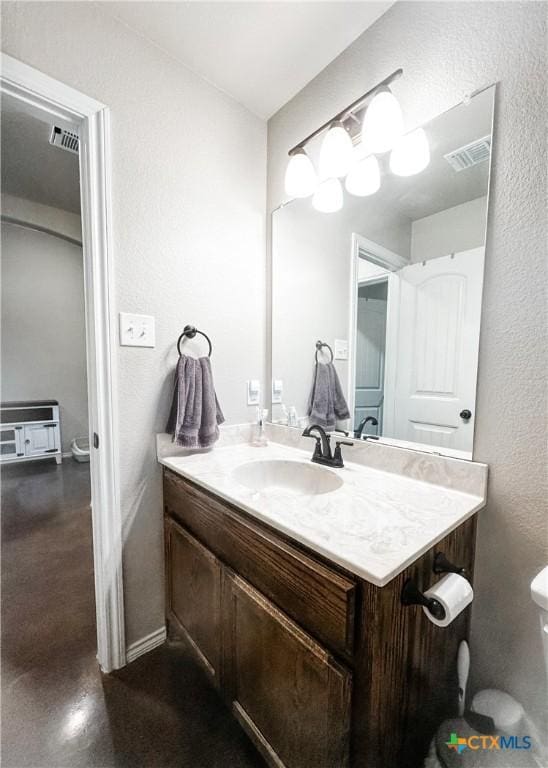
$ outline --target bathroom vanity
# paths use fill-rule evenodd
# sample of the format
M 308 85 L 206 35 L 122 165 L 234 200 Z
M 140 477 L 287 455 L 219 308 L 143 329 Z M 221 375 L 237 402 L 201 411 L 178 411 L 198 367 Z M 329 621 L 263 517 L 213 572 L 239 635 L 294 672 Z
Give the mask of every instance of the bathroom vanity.
M 166 560 L 166 601 L 169 632 L 184 639 L 268 764 L 290 768 L 402 768 L 420 765 L 434 731 L 444 718 L 454 715 L 457 701 L 456 658 L 458 644 L 468 634 L 469 610 L 464 611 L 447 629 L 433 625 L 419 606 L 404 607 L 400 601 L 403 584 L 410 578 L 424 591 L 440 578 L 432 572 L 435 553 L 443 552 L 449 560 L 473 573 L 476 510 L 484 504 L 486 467 L 466 463 L 477 476 L 477 489 L 455 490 L 464 462 L 417 454 L 379 445 L 355 445 L 357 457 L 371 464 L 350 463 L 336 471 L 312 465 L 305 450 L 272 442 L 265 450 L 245 444 L 219 448 L 210 454 L 163 458 Z M 404 462 L 400 471 L 384 472 L 370 466 L 386 450 Z M 444 466 L 433 470 L 446 485 L 415 479 L 416 474 L 427 476 L 436 460 Z M 452 461 L 457 474 L 446 472 Z M 278 487 L 272 473 L 280 472 Z
M 476 388 L 495 88 L 490 86 L 421 126 L 425 162 L 411 172 L 399 172 L 386 153 L 367 157 L 368 144 L 361 146 L 365 163 L 376 166 L 376 189 L 357 190 L 353 182 L 334 207 L 298 194 L 272 214 L 271 360 L 272 396 L 267 448 L 256 448 L 228 427 L 212 453 L 176 457 L 168 444 L 157 452 L 164 469 L 168 622 L 171 630 L 185 638 L 240 723 L 271 766 L 293 768 L 419 768 L 440 723 L 457 712 L 457 646 L 468 634 L 470 586 L 455 576 L 451 583 L 466 592 L 448 626 L 438 626 L 419 604 L 403 605 L 410 591 L 417 601 L 443 577 L 433 569 L 439 552 L 473 580 L 476 511 L 485 505 L 487 467 L 472 461 L 476 403 Z M 343 444 L 344 468 L 337 450 L 332 454 L 324 432 L 316 446 L 313 465 L 310 433 L 321 426 Z M 320 135 L 305 139 L 309 165 L 321 154 Z M 349 121 L 346 130 L 359 151 L 361 119 Z

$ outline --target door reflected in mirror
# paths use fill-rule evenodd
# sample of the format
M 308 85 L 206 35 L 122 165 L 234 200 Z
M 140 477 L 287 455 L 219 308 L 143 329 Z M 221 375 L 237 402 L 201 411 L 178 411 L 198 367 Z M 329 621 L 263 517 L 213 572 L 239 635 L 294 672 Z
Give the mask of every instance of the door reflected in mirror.
M 467 458 L 472 458 L 485 248 L 493 112 L 495 91 L 494 86 L 423 125 L 430 149 L 430 164 L 415 176 L 399 177 L 390 172 L 387 155 L 378 155 L 382 182 L 377 192 L 363 198 L 345 192 L 344 207 L 336 213 L 321 213 L 313 209 L 310 198 L 292 201 L 273 213 L 272 336 L 272 375 L 278 386 L 271 413 L 273 422 L 287 423 L 287 411 L 297 412 L 299 428 L 326 415 L 325 425 L 360 437 Z M 335 391 L 320 383 L 338 380 L 351 418 L 337 418 L 345 412 Z M 315 366 L 330 366 L 330 349 L 317 349 L 318 340 L 333 349 L 332 377 Z

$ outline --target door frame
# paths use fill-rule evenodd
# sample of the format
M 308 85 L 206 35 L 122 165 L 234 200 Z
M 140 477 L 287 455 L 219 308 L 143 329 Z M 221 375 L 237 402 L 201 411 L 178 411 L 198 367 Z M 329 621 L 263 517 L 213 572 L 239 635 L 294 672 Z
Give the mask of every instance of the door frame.
M 389 273 L 379 277 L 377 276 L 356 281 L 356 293 L 359 294 L 360 287 L 386 284 L 387 288 L 387 303 L 385 322 L 385 335 L 383 357 L 383 385 L 381 402 L 379 406 L 382 410 L 382 414 L 376 434 L 380 437 L 384 426 L 384 418 L 385 382 L 387 333 L 388 307 Z M 356 333 L 353 342 L 355 345 L 353 352 L 354 379 L 352 389 L 352 400 L 355 412 L 356 405 L 355 401 L 356 397 L 356 383 L 355 379 L 356 373 L 357 349 L 358 334 L 357 333 L 357 327 L 359 311 L 359 295 L 356 298 Z
M 351 432 L 353 428 L 355 405 L 356 345 L 357 341 L 357 315 L 358 305 L 357 301 L 358 269 L 359 259 L 366 256 L 367 260 L 387 270 L 388 293 L 387 304 L 385 356 L 383 431 L 388 431 L 387 425 L 392 427 L 393 419 L 393 409 L 387 408 L 386 404 L 395 393 L 396 373 L 398 313 L 399 307 L 399 281 L 395 272 L 408 264 L 404 258 L 357 233 L 352 233 L 350 261 L 350 304 L 348 337 L 349 341 L 349 356 L 347 390 L 348 396 L 347 400 L 351 418 Z M 362 281 L 362 283 L 379 281 L 374 278 L 370 281 Z
M 1 53 L 0 91 L 18 100 L 23 111 L 78 133 L 80 138 L 80 181 L 87 359 L 88 408 L 90 435 L 98 435 L 98 446 L 91 449 L 91 485 L 97 644 L 97 658 L 102 670 L 108 672 L 124 666 L 126 661 L 122 558 L 122 523 L 119 486 L 119 463 L 116 390 L 115 326 L 112 309 L 113 262 L 111 196 L 111 167 L 109 111 L 105 105 L 8 55 Z

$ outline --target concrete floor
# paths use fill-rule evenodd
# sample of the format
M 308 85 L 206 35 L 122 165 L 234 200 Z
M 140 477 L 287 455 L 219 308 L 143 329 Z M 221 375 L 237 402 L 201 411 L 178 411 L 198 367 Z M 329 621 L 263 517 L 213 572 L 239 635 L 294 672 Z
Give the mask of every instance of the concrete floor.
M 52 461 L 2 466 L 2 768 L 105 768 L 118 767 L 259 768 L 265 765 L 182 645 L 171 642 L 141 658 L 119 672 L 102 676 L 95 659 L 94 599 L 88 466 L 66 459 L 60 467 Z

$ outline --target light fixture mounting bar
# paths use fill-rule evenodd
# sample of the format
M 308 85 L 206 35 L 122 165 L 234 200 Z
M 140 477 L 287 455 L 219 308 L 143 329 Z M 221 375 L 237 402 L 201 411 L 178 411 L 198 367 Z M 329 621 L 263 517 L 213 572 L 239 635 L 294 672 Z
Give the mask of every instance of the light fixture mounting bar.
M 288 155 L 290 156 L 302 149 L 314 138 L 325 130 L 335 122 L 343 122 L 348 116 L 362 107 L 365 101 L 379 89 L 383 87 L 387 87 L 403 74 L 403 69 L 399 68 L 364 94 L 322 125 L 291 149 L 289 150 Z

